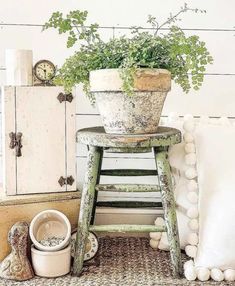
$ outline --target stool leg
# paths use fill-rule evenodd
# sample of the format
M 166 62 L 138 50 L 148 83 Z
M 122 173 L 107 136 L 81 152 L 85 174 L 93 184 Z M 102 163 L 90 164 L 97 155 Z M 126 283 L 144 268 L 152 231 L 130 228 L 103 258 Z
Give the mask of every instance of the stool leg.
M 176 212 L 176 206 L 174 196 L 170 166 L 168 160 L 168 148 L 154 148 L 155 157 L 157 169 L 158 170 L 159 182 L 161 190 L 162 197 L 162 201 L 164 212 L 164 216 L 167 230 L 168 240 L 169 242 L 171 259 L 173 267 L 173 272 L 176 277 L 181 275 L 183 271 L 182 268 L 181 252 L 180 247 L 178 230 Z
M 85 181 L 83 187 L 78 225 L 77 235 L 76 242 L 76 249 L 74 257 L 74 261 L 72 273 L 74 276 L 78 276 L 81 274 L 82 270 L 85 251 L 85 243 L 88 236 L 89 227 L 90 223 L 93 204 L 95 193 L 95 187 L 97 179 L 99 166 L 101 157 L 101 148 L 90 146 L 89 148 L 87 162 L 87 168 L 85 177 Z
M 95 194 L 94 199 L 92 211 L 91 220 L 90 224 L 93 225 L 94 223 L 95 218 L 96 206 L 98 194 L 98 191 L 95 190 Z M 103 155 L 103 148 L 100 148 L 99 153 L 100 151 L 100 159 L 98 169 L 98 174 L 96 182 L 96 184 L 99 184 L 100 180 L 100 173 L 102 165 Z

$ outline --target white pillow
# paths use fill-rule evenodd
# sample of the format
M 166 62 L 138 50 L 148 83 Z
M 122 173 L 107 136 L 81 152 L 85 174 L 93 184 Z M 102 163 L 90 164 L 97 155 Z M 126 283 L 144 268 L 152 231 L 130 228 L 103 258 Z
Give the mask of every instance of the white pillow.
M 224 280 L 231 281 L 235 281 L 235 209 L 234 205 L 235 199 L 235 167 L 234 163 L 235 155 L 235 127 L 230 125 L 224 125 L 204 125 L 196 129 L 195 140 L 197 152 L 198 178 L 200 192 L 198 208 L 199 212 L 199 242 L 194 262 L 190 261 L 185 264 L 185 275 L 187 279 L 192 280 L 197 278 L 202 281 L 207 281 L 210 277 L 218 282 Z
M 197 236 L 191 234 L 190 225 L 194 228 L 198 226 L 197 218 L 198 216 L 197 206 L 194 205 L 198 200 L 197 192 L 198 186 L 195 180 L 197 175 L 195 165 L 196 167 L 196 159 L 193 132 L 195 128 L 195 121 L 192 115 L 186 115 L 183 120 L 173 114 L 162 124 L 181 130 L 183 139 L 181 143 L 173 146 L 169 150 L 169 160 L 174 177 L 175 185 L 175 196 L 177 207 L 177 216 L 181 248 L 184 249 L 191 241 L 193 244 L 197 243 Z M 150 233 L 150 245 L 154 248 L 158 248 L 162 250 L 169 250 L 169 245 L 166 233 L 157 234 L 155 233 Z M 163 225 L 165 221 L 161 218 L 157 218 L 155 222 L 156 225 Z M 188 251 L 188 254 L 192 254 L 191 247 L 187 247 Z
M 235 210 L 233 210 L 233 203 L 235 200 L 235 168 L 233 165 L 233 157 L 235 160 L 235 128 L 227 118 L 223 118 L 212 120 L 208 120 L 208 118 L 202 118 L 193 133 L 192 121 L 189 123 L 184 122 L 184 126 L 191 134 L 184 134 L 184 139 L 191 141 L 188 146 L 184 145 L 186 153 L 197 151 L 197 166 L 193 164 L 194 171 L 185 168 L 182 158 L 182 143 L 173 147 L 170 151 L 170 162 L 173 167 L 174 175 L 178 174 L 175 168 L 179 171 L 180 175 L 177 180 L 175 192 L 176 198 L 179 229 L 181 246 L 191 258 L 195 258 L 195 262 L 191 260 L 185 263 L 185 275 L 188 280 L 194 280 L 197 278 L 202 281 L 207 281 L 210 277 L 216 281 L 220 281 L 224 280 L 231 281 L 235 281 L 235 256 L 233 252 L 235 249 Z M 159 238 L 158 243 L 153 243 L 153 239 L 150 240 L 150 244 L 161 249 L 168 250 L 168 242 L 165 232 Z M 196 171 L 196 166 L 199 171 L 199 202 L 196 194 L 198 187 L 195 179 Z M 189 155 L 185 161 L 187 166 L 195 161 L 195 155 Z M 156 224 L 163 224 L 163 221 L 158 218 Z M 195 138 L 196 146 L 192 144 Z M 199 224 L 197 217 L 199 213 Z

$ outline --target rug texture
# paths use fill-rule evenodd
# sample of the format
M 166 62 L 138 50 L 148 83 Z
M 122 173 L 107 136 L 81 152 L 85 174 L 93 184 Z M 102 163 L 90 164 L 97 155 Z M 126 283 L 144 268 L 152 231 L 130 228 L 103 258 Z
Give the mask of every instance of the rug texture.
M 0 286 L 83 286 L 136 286 L 141 285 L 145 286 L 166 285 L 188 285 L 192 286 L 200 285 L 204 286 L 215 285 L 235 285 L 233 282 L 218 282 L 208 281 L 203 283 L 198 281 L 190 282 L 183 278 L 179 279 L 173 279 L 169 253 L 157 250 L 153 250 L 149 245 L 149 239 L 145 238 L 128 238 L 120 237 L 112 238 L 104 237 L 99 239 L 99 245 L 100 247 L 97 259 L 99 262 L 99 266 L 94 263 L 90 266 L 86 266 L 81 277 L 73 277 L 69 275 L 54 279 L 49 279 L 36 277 L 28 281 L 20 282 L 0 280 Z M 186 259 L 183 254 L 183 259 Z

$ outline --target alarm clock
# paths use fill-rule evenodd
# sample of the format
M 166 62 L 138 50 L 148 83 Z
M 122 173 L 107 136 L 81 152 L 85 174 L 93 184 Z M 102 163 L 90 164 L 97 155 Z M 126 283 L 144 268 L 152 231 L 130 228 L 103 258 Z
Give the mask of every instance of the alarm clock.
M 56 72 L 56 68 L 54 64 L 51 61 L 47 60 L 40 60 L 34 65 L 33 72 L 35 80 L 35 85 L 38 85 L 49 86 L 53 85 L 52 80 L 55 76 Z

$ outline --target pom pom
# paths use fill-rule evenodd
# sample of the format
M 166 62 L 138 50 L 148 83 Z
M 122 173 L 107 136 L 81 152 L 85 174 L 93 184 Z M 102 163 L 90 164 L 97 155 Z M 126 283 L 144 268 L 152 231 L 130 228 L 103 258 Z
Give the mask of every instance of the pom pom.
M 195 168 L 191 167 L 189 167 L 185 172 L 185 177 L 190 180 L 196 178 L 197 176 L 197 172 Z
M 201 116 L 200 119 L 200 123 L 203 124 L 207 124 L 211 121 L 210 120 L 208 116 Z
M 194 264 L 193 260 L 189 260 L 185 262 L 183 268 L 184 266 L 184 269 L 191 267 L 194 267 Z
M 189 143 L 185 144 L 185 148 L 184 146 L 185 151 L 187 154 L 190 153 L 195 153 L 195 149 L 196 151 L 194 143 Z
M 158 248 L 161 250 L 168 251 L 169 250 L 169 246 L 168 243 L 164 243 L 161 239 L 159 242 Z
M 206 281 L 210 279 L 210 273 L 209 269 L 202 267 L 201 267 L 197 269 L 197 278 L 201 281 Z
M 198 194 L 195 192 L 189 192 L 187 195 L 188 201 L 193 204 L 196 204 L 198 201 Z
M 226 117 L 222 117 L 218 119 L 218 123 L 221 125 L 230 126 L 231 124 L 230 120 Z
M 187 217 L 192 218 L 190 219 L 194 219 L 198 218 L 199 212 L 198 213 L 198 208 L 196 207 L 191 207 L 193 208 L 189 208 L 187 211 Z
M 184 116 L 184 121 L 187 121 L 195 119 L 194 118 L 192 114 L 187 114 L 185 115 Z
M 169 249 L 169 245 L 168 241 L 167 234 L 166 232 L 163 232 L 161 237 L 161 241 L 160 239 L 158 247 L 161 251 L 162 250 L 168 251 Z
M 185 161 L 186 165 L 195 165 L 197 160 L 196 155 L 195 153 L 188 153 L 185 157 Z
M 190 281 L 192 281 L 196 280 L 197 276 L 197 273 L 195 267 L 189 267 L 185 269 L 184 274 L 186 279 Z
M 194 141 L 194 137 L 191 133 L 187 132 L 186 133 L 185 132 L 183 136 L 185 143 L 192 143 Z
M 197 233 L 190 233 L 188 236 L 187 240 L 190 245 L 196 246 L 198 243 L 198 237 Z
M 185 251 L 188 256 L 192 258 L 195 258 L 197 253 L 197 247 L 192 245 L 188 245 L 185 247 Z
M 224 276 L 223 272 L 219 269 L 217 268 L 213 268 L 211 271 L 211 278 L 214 280 L 219 282 L 224 280 Z
M 161 237 L 162 233 L 160 232 L 150 232 L 149 234 L 151 239 L 156 240 L 157 240 L 157 241 L 161 239 Z
M 197 219 L 193 219 L 189 221 L 188 225 L 191 230 L 196 231 L 198 230 L 199 226 L 198 220 Z
M 168 240 L 167 233 L 165 232 L 162 233 L 161 242 L 168 246 Z
M 231 269 L 228 269 L 224 271 L 224 277 L 226 281 L 234 281 L 235 279 L 235 270 Z
M 164 219 L 161 217 L 157 217 L 157 218 L 154 223 L 156 226 L 164 226 L 165 224 Z
M 159 244 L 159 240 L 150 239 L 150 245 L 153 249 L 157 249 Z
M 189 120 L 188 120 L 184 122 L 183 127 L 186 132 L 193 132 L 195 128 L 195 124 L 193 119 Z
M 171 112 L 168 117 L 168 122 L 174 122 L 178 120 L 179 118 L 178 114 L 174 112 Z
M 188 190 L 191 191 L 197 191 L 198 189 L 198 185 L 196 181 L 194 180 L 190 180 L 187 185 Z

